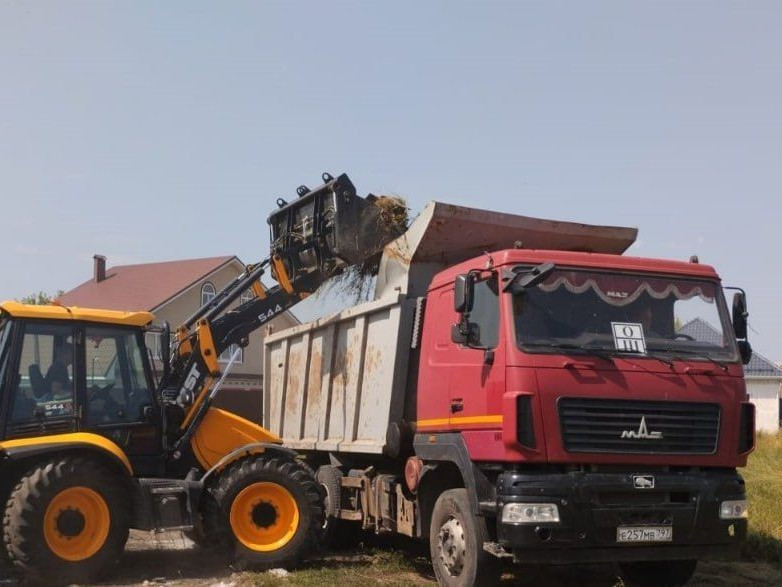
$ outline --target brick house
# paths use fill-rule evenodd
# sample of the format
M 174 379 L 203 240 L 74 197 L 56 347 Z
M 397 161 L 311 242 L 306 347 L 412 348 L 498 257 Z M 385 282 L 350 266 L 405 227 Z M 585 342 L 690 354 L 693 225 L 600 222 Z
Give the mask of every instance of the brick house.
M 60 295 L 59 300 L 63 305 L 132 311 L 137 310 L 151 311 L 156 317 L 155 323 L 169 322 L 173 330 L 226 285 L 244 271 L 244 264 L 235 256 L 227 256 L 107 267 L 105 256 L 94 255 L 93 278 Z M 260 422 L 262 401 L 262 355 L 265 327 L 250 334 L 248 346 L 242 350 L 238 360 L 233 366 L 217 398 L 217 405 L 255 421 Z M 273 320 L 268 328 L 278 330 L 298 324 L 297 320 L 289 311 Z M 156 356 L 155 367 L 159 371 L 160 336 L 148 333 L 147 344 Z M 219 357 L 222 363 L 227 363 L 232 348 Z M 248 291 L 240 301 L 244 301 L 253 294 Z

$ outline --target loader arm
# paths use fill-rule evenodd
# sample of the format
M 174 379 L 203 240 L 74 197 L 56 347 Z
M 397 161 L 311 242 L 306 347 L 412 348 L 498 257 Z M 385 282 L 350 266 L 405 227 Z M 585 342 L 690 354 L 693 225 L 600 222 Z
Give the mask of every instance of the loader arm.
M 214 396 L 213 385 L 223 373 L 217 357 L 232 345 L 246 346 L 248 335 L 314 292 L 330 277 L 379 253 L 385 244 L 398 236 L 404 227 L 385 226 L 378 220 L 380 213 L 373 196 L 359 197 L 346 174 L 336 178 L 323 174 L 324 185 L 312 190 L 302 186 L 297 189 L 297 199 L 289 203 L 281 199 L 277 199 L 278 209 L 267 218 L 271 229 L 271 255 L 259 263 L 247 266 L 244 272 L 186 320 L 176 331 L 175 343 L 160 385 L 160 393 L 166 403 L 176 403 L 185 409 L 184 417 L 169 452 L 173 459 L 178 459 L 208 412 Z M 259 280 L 268 269 L 278 284 L 267 290 Z M 229 309 L 248 290 L 256 295 L 237 307 Z

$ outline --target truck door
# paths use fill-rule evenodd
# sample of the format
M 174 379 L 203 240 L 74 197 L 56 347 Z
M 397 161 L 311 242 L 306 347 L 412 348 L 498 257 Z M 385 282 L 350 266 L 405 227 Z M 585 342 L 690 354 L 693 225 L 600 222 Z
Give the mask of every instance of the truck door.
M 501 426 L 501 398 L 504 382 L 504 354 L 501 350 L 500 321 L 500 310 L 497 275 L 493 275 L 487 278 L 477 280 L 474 286 L 473 307 L 469 315 L 469 321 L 477 326 L 477 338 L 468 346 L 454 344 L 451 355 L 452 363 L 448 371 L 451 427 L 458 429 L 475 429 L 496 428 Z

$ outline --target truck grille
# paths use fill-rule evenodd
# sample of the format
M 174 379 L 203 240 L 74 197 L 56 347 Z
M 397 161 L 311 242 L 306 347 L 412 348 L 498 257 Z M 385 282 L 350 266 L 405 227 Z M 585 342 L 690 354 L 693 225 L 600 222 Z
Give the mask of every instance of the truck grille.
M 713 454 L 716 450 L 719 429 L 720 409 L 719 404 L 652 401 L 563 398 L 558 403 L 564 448 L 569 452 L 671 454 Z

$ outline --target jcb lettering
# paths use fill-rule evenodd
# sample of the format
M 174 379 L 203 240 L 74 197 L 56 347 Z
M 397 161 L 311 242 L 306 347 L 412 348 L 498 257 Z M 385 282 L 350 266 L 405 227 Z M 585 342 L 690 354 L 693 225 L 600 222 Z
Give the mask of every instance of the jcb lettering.
M 192 392 L 200 376 L 200 373 L 196 365 L 194 364 L 191 369 L 182 387 L 188 392 Z

